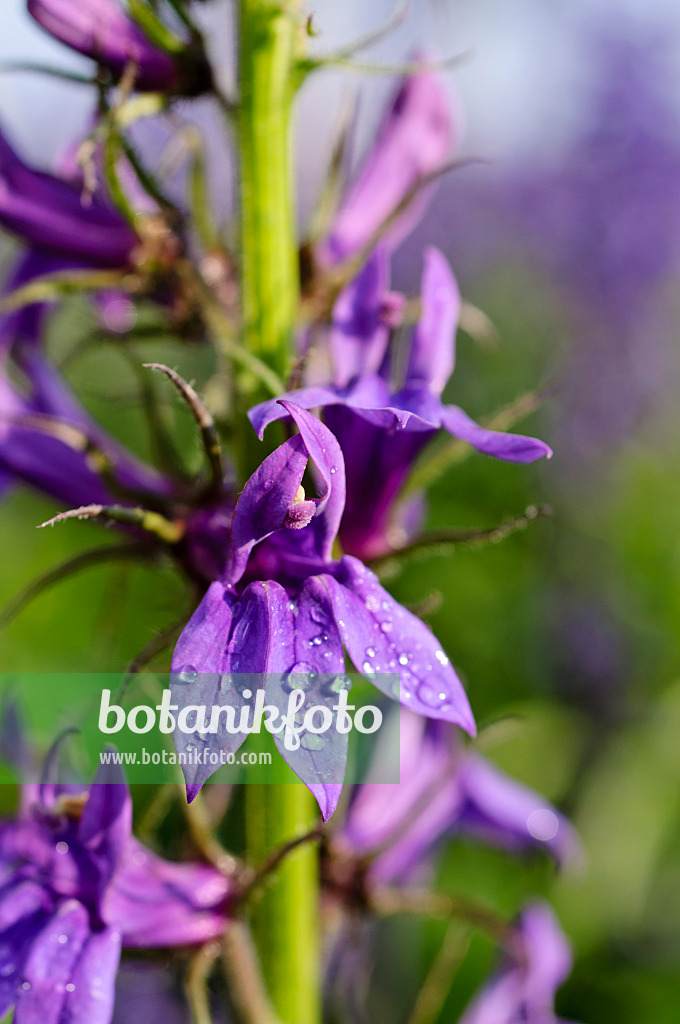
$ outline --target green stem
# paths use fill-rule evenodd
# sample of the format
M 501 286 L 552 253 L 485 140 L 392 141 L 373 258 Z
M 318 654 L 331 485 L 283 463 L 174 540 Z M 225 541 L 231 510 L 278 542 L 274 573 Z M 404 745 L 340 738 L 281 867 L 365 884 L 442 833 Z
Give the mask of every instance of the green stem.
M 239 103 L 237 115 L 240 167 L 242 313 L 245 349 L 275 376 L 286 378 L 292 358 L 292 345 L 299 300 L 299 280 L 290 131 L 293 100 L 298 83 L 304 24 L 301 13 L 303 0 L 239 0 Z M 317 1024 L 320 1019 L 317 856 L 314 845 L 304 843 L 288 855 L 254 897 L 251 918 L 254 940 L 273 1010 L 283 1024 Z M 250 866 L 257 867 L 277 849 L 310 830 L 317 816 L 312 795 L 300 784 L 245 787 L 247 856 Z
M 265 981 L 274 1009 L 283 1024 L 318 1024 L 320 1016 L 317 856 L 316 843 L 304 843 L 289 853 L 253 900 L 251 923 Z M 282 785 L 249 785 L 245 786 L 247 851 L 249 863 L 255 867 L 277 850 L 298 836 L 309 832 L 319 818 L 314 800 L 307 788 L 298 784 Z
M 290 359 L 292 335 L 298 306 L 299 288 L 290 130 L 292 105 L 298 79 L 297 72 L 301 33 L 300 0 L 241 0 L 239 7 L 239 97 L 238 124 L 240 167 L 243 319 L 247 347 L 279 374 L 285 377 Z

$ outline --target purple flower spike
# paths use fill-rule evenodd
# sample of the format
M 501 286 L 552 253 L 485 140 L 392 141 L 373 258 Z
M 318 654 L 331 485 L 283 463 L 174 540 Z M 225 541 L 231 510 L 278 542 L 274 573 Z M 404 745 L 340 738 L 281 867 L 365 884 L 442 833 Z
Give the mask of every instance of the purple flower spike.
M 481 756 L 463 749 L 452 729 L 441 723 L 427 721 L 402 710 L 400 737 L 400 783 L 391 786 L 364 784 L 356 788 L 340 841 L 347 850 L 361 856 L 380 850 L 370 868 L 371 880 L 382 883 L 407 883 L 415 874 L 430 870 L 436 848 L 445 838 L 460 835 L 516 853 L 545 850 L 562 866 L 574 866 L 581 858 L 580 842 L 571 824 L 539 794 L 518 783 Z
M 210 866 L 187 864 L 175 865 L 161 860 L 131 837 L 131 799 L 120 769 L 106 766 L 99 771 L 89 791 L 75 793 L 73 787 L 54 785 L 40 787 L 40 800 L 27 807 L 18 821 L 0 824 L 0 871 L 4 880 L 0 898 L 0 1013 L 3 1017 L 14 1005 L 14 1020 L 22 1024 L 109 1024 L 113 1011 L 114 986 L 122 945 L 155 946 L 198 944 L 220 936 L 226 927 L 227 880 Z
M 128 65 L 136 64 L 135 88 L 144 91 L 156 91 L 171 90 L 177 87 L 179 74 L 178 64 L 171 56 L 154 46 L 116 0 L 27 0 L 28 11 L 43 29 L 66 45 L 105 66 L 117 77 L 121 76 Z
M 566 978 L 571 966 L 571 954 L 565 938 L 551 909 L 547 904 L 538 903 L 528 906 L 523 912 L 516 928 L 516 950 L 509 954 L 494 978 L 489 982 L 464 1014 L 460 1024 L 514 1024 L 520 1020 L 529 1024 L 562 1024 L 555 1015 L 553 1005 L 556 991 Z
M 379 227 L 396 209 L 418 183 L 442 167 L 450 157 L 454 146 L 455 130 L 451 117 L 450 98 L 436 77 L 427 72 L 407 78 L 400 88 L 389 112 L 378 133 L 376 142 L 337 213 L 332 232 L 321 252 L 322 261 L 331 264 L 340 262 L 357 253 L 368 244 Z M 431 190 L 426 187 L 408 206 L 387 234 L 386 242 L 391 250 L 407 235 L 422 215 Z
M 483 453 L 510 462 L 529 463 L 553 454 L 547 444 L 534 438 L 488 430 L 473 421 L 460 407 L 443 404 L 440 396 L 454 365 L 454 339 L 460 307 L 459 289 L 443 254 L 432 248 L 426 251 L 422 283 L 422 314 L 412 336 L 405 380 L 396 392 L 389 385 L 389 366 L 381 359 L 383 338 L 375 329 L 384 308 L 385 293 L 378 295 L 376 267 L 369 263 L 363 273 L 371 287 L 356 283 L 353 305 L 350 297 L 346 301 L 355 322 L 344 324 L 343 332 L 354 341 L 336 365 L 337 380 L 344 382 L 351 371 L 357 374 L 350 383 L 302 388 L 277 400 L 266 401 L 250 410 L 249 417 L 260 437 L 269 423 L 285 416 L 289 401 L 305 408 L 323 408 L 325 421 L 336 436 L 347 459 L 347 500 L 339 536 L 345 551 L 367 560 L 389 551 L 392 506 L 419 452 L 441 428 Z M 373 317 L 368 316 L 364 303 L 367 298 L 374 302 Z
M 336 438 L 316 417 L 288 400 L 281 404 L 301 431 L 268 456 L 246 484 L 234 512 L 231 527 L 231 557 L 223 580 L 212 584 L 179 639 L 172 660 L 172 702 L 181 708 L 225 705 L 242 711 L 256 689 L 264 688 L 266 703 L 283 713 L 297 681 L 308 696 L 309 705 L 321 704 L 333 711 L 340 691 L 345 688 L 343 645 L 358 670 L 395 699 L 429 717 L 449 721 L 474 734 L 475 725 L 465 692 L 441 646 L 426 626 L 394 600 L 379 584 L 375 575 L 354 558 L 332 559 L 332 550 L 343 515 L 346 495 L 344 458 Z M 320 741 L 310 732 L 293 752 L 275 735 L 275 741 L 283 757 L 315 795 L 326 820 L 337 804 L 347 756 L 347 737 L 333 727 Z M 322 492 L 309 525 L 291 530 L 289 520 L 291 504 L 298 494 L 308 458 L 313 464 Z M 211 753 L 235 752 L 244 740 L 243 732 L 203 732 L 201 739 Z M 216 767 L 202 762 L 183 765 L 190 800 Z M 195 746 L 192 734 L 174 733 L 178 750 Z

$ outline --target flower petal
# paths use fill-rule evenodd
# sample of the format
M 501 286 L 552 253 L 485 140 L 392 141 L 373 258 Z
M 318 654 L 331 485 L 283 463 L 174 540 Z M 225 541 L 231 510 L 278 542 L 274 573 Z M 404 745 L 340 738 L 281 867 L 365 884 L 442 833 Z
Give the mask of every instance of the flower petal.
M 106 887 L 115 873 L 122 852 L 131 835 L 132 825 L 132 802 L 122 768 L 118 765 L 101 765 L 94 778 L 78 829 L 78 836 L 96 865 L 99 875 L 95 897 L 96 905 L 100 902 Z
M 118 74 L 122 74 L 128 64 L 133 63 L 139 66 L 134 85 L 138 89 L 155 91 L 172 88 L 177 78 L 177 68 L 171 57 L 154 46 L 135 23 L 129 18 L 116 0 L 28 0 L 28 11 L 44 29 L 67 46 L 107 66 Z
M 455 437 L 463 440 L 482 453 L 507 461 L 519 463 L 530 463 L 545 457 L 549 458 L 553 455 L 551 448 L 541 440 L 518 434 L 504 433 L 486 429 L 475 422 L 459 406 L 441 406 L 441 426 Z
M 345 504 L 346 490 L 344 457 L 338 441 L 328 428 L 312 414 L 290 401 L 282 400 L 281 404 L 290 415 L 298 428 L 310 458 L 314 464 L 325 486 L 325 491 L 319 503 L 317 515 L 308 528 L 313 532 L 316 542 L 316 548 L 321 558 L 326 561 L 331 558 L 333 545 L 337 535 Z
M 126 848 L 119 870 L 107 894 L 105 912 L 107 922 L 121 933 L 124 946 L 155 948 L 199 944 L 222 935 L 226 924 L 226 902 L 231 888 L 228 879 L 211 866 L 191 863 L 174 863 L 160 858 L 133 838 Z
M 226 577 L 229 582 L 236 583 L 244 573 L 250 552 L 255 545 L 277 530 L 284 528 L 289 507 L 295 499 L 308 461 L 308 452 L 302 437 L 296 436 L 287 440 L 266 458 L 248 480 L 237 503 L 232 520 L 232 554 Z
M 274 735 L 275 744 L 284 760 L 313 793 L 319 804 L 325 822 L 336 808 L 345 775 L 348 750 L 348 735 L 336 729 L 338 714 L 336 710 L 341 690 L 349 689 L 349 681 L 344 674 L 344 655 L 327 590 L 322 581 L 311 577 L 305 583 L 296 599 L 294 646 L 294 663 L 289 666 L 289 672 L 281 681 L 270 678 L 267 693 L 267 702 L 276 705 L 282 714 L 286 714 L 291 691 L 297 688 L 304 692 L 305 703 L 298 713 L 301 717 L 309 707 L 321 707 L 327 711 L 314 714 L 314 726 L 319 727 L 324 714 L 330 721 L 330 727 L 320 735 L 306 729 L 299 736 L 299 747 L 294 750 L 287 749 L 282 735 Z
M 48 922 L 32 944 L 24 966 L 23 981 L 17 992 L 14 1024 L 59 1024 L 66 994 L 66 985 L 70 983 L 81 951 L 90 933 L 87 909 L 83 904 L 74 899 L 65 902 Z
M 449 97 L 437 78 L 427 72 L 408 77 L 400 87 L 390 110 L 378 132 L 376 141 L 339 210 L 331 234 L 324 247 L 320 258 L 330 264 L 340 262 L 357 253 L 369 243 L 377 230 L 423 178 L 440 168 L 450 156 L 454 140 L 454 127 L 451 120 Z M 392 250 L 410 231 L 421 216 L 429 198 L 429 189 L 421 191 L 401 214 L 386 236 L 386 242 Z
M 453 372 L 455 357 L 455 334 L 460 313 L 461 303 L 460 292 L 447 260 L 437 248 L 430 247 L 425 252 L 421 291 L 421 314 L 413 335 L 406 375 L 407 387 L 425 386 L 434 394 L 440 395 Z
M 112 1015 L 115 995 L 115 983 L 121 952 L 121 940 L 120 933 L 113 929 L 105 929 L 91 935 L 88 939 L 72 974 L 72 981 L 67 988 L 60 1020 L 69 1024 L 109 1024 Z
M 379 583 L 376 576 L 354 557 L 346 556 L 341 559 L 334 576 L 323 576 L 329 589 L 336 619 L 345 646 L 354 664 L 381 690 L 423 716 L 454 722 L 470 734 L 475 734 L 475 725 L 465 690 L 434 635 L 418 618 L 398 604 Z M 381 677 L 381 673 L 393 673 L 401 676 L 400 686 L 393 690 Z
M 484 842 L 490 842 L 510 849 L 524 850 L 532 848 L 544 848 L 551 853 L 559 864 L 575 863 L 580 857 L 580 844 L 574 828 L 544 797 L 506 775 L 484 758 L 474 755 L 466 758 L 460 769 L 460 784 L 462 803 L 455 830 L 472 835 Z
M 35 170 L 24 163 L 0 133 L 0 225 L 31 243 L 59 254 L 84 260 L 86 265 L 117 268 L 127 266 L 131 252 L 138 243 L 137 235 L 115 210 L 94 197 L 88 205 L 82 201 L 81 189 L 47 173 Z
M 340 294 L 333 309 L 330 343 L 337 386 L 343 387 L 359 376 L 377 373 L 385 355 L 390 330 L 384 318 L 384 302 L 389 288 L 389 263 L 385 246 L 377 248 L 360 272 Z

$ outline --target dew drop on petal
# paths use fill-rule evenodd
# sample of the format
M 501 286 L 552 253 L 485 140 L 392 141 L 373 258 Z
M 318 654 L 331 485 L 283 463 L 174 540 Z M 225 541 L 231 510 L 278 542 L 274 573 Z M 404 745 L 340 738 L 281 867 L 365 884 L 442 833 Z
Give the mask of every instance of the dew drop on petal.
M 66 991 L 70 993 L 74 992 L 75 990 L 75 984 L 71 983 L 67 983 L 65 987 Z
M 195 682 L 199 676 L 197 670 L 192 664 L 187 664 L 182 667 L 178 678 L 179 682 L 190 684 Z
M 439 708 L 446 699 L 446 694 L 439 692 L 426 683 L 420 685 L 417 691 L 417 697 L 422 703 L 431 708 Z
M 55 848 L 58 854 L 63 855 L 67 853 L 69 849 L 68 843 L 62 841 L 58 841 Z
M 550 808 L 540 808 L 531 812 L 527 819 L 527 828 L 532 837 L 540 841 L 549 841 L 555 837 L 559 829 L 559 820 L 556 814 Z

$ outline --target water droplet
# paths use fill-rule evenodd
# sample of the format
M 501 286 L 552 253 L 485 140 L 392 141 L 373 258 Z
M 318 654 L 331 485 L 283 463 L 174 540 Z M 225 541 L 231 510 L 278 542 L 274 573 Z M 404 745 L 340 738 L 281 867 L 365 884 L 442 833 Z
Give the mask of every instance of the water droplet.
M 437 650 L 435 653 L 435 658 L 439 661 L 441 665 L 446 665 L 449 663 L 449 659 L 445 653 L 441 650 Z
M 559 820 L 556 814 L 550 808 L 539 808 L 531 812 L 527 819 L 527 828 L 530 834 L 536 839 L 543 842 L 551 840 L 556 836 L 559 829 Z
M 24 991 L 28 991 L 31 989 L 31 985 L 29 981 L 24 981 L 22 984 L 22 988 Z
M 309 640 L 309 646 L 320 646 L 324 643 L 328 642 L 328 634 L 320 634 Z
M 442 695 L 426 683 L 425 684 L 421 684 L 417 691 L 417 695 L 419 700 L 428 707 L 435 708 L 439 707 L 442 702 Z
M 63 945 L 67 943 L 68 941 L 68 937 L 67 935 L 62 933 L 58 937 L 58 942 Z
M 365 661 L 362 666 L 362 671 L 364 674 L 373 675 L 374 671 L 373 667 L 369 661 Z
M 331 466 L 330 471 L 331 474 L 335 474 L 337 471 L 337 467 L 332 467 Z
M 188 743 L 185 748 L 187 752 L 191 753 L 195 748 L 195 745 L 192 743 Z
M 401 666 L 406 666 L 409 662 L 411 656 L 407 653 L 401 653 L 398 657 L 398 661 Z
M 380 627 L 383 633 L 391 633 L 394 627 L 391 620 L 386 620 L 380 623 Z
M 365 605 L 369 612 L 373 612 L 377 611 L 380 606 L 380 602 L 378 598 L 373 594 L 369 594 L 365 600 Z
M 65 987 L 66 991 L 71 993 L 75 991 L 75 984 L 71 983 L 67 983 Z
M 284 679 L 282 684 L 285 691 L 290 692 L 294 689 L 299 689 L 304 691 L 308 691 L 315 685 L 317 678 L 317 673 L 311 664 L 303 661 L 299 661 L 293 666 L 288 674 Z
M 350 691 L 352 687 L 352 682 L 348 675 L 338 675 L 327 683 L 324 689 L 324 695 L 331 697 L 344 691 Z
M 324 745 L 325 741 L 323 736 L 312 733 L 305 733 L 301 738 L 300 743 L 302 748 L 309 751 L 319 751 Z
M 376 652 L 374 648 L 372 647 L 368 647 L 365 651 L 365 657 L 371 659 L 375 657 L 376 656 Z
M 183 666 L 179 674 L 178 679 L 179 682 L 189 684 L 194 683 L 198 677 L 197 669 L 192 664 L 188 664 Z
M 68 853 L 69 847 L 68 843 L 62 841 L 58 841 L 55 847 L 57 854 L 63 855 Z

